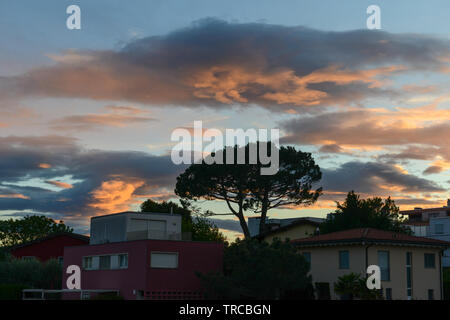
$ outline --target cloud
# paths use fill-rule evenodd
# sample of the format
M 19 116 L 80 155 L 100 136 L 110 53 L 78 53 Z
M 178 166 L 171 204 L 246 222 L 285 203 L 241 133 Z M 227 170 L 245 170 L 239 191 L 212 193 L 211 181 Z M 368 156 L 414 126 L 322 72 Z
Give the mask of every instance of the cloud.
M 171 161 L 170 156 L 153 156 L 144 152 L 88 150 L 81 148 L 74 140 L 56 136 L 42 137 L 0 137 L 0 175 L 3 179 L 0 183 L 0 210 L 31 211 L 47 213 L 60 218 L 81 220 L 93 215 L 110 213 L 127 209 L 130 205 L 139 203 L 147 197 L 154 196 L 156 200 L 172 195 L 176 176 L 184 170 L 186 166 L 176 166 Z M 59 187 L 57 191 L 46 187 L 48 184 Z M 58 177 L 70 177 L 67 181 Z
M 415 193 L 435 192 L 439 193 L 448 191 L 432 181 L 409 174 L 397 166 L 389 164 L 372 162 L 362 162 L 352 161 L 343 164 L 334 169 L 322 169 L 323 177 L 320 183 L 323 187 L 325 192 L 333 192 L 339 199 L 343 193 L 353 190 L 358 193 L 362 193 L 371 195 L 386 196 L 402 194 Z
M 70 189 L 74 186 L 68 183 L 57 181 L 56 181 L 49 180 L 45 182 L 49 184 L 64 189 Z
M 150 105 L 169 105 L 223 107 L 233 104 L 248 105 L 256 104 L 275 110 L 289 110 L 295 107 L 327 106 L 341 104 L 357 104 L 369 97 L 387 97 L 402 94 L 405 90 L 397 90 L 387 85 L 387 78 L 399 73 L 414 71 L 442 72 L 449 62 L 443 58 L 450 56 L 450 42 L 446 39 L 408 34 L 394 34 L 364 30 L 337 32 L 320 31 L 303 27 L 291 27 L 258 23 L 230 23 L 214 19 L 203 19 L 184 29 L 180 29 L 163 36 L 154 36 L 132 41 L 118 51 L 69 51 L 64 54 L 48 56 L 54 61 L 54 65 L 35 69 L 16 77 L 4 77 L 0 79 L 0 93 L 6 97 L 65 97 L 138 102 Z
M 122 127 L 155 121 L 155 119 L 146 115 L 148 113 L 138 108 L 129 106 L 107 106 L 105 109 L 109 112 L 96 114 L 73 115 L 53 120 L 50 124 L 54 130 L 88 130 L 97 129 L 104 126 L 124 128 Z
M 407 159 L 436 161 L 440 159 L 450 162 L 450 109 L 442 109 L 432 104 L 426 106 L 413 108 L 375 109 L 353 108 L 341 108 L 340 110 L 300 116 L 280 123 L 279 126 L 284 129 L 285 135 L 281 140 L 282 143 L 289 144 L 312 145 L 319 146 L 319 152 L 340 153 L 346 149 L 373 150 L 384 151 L 385 153 L 379 155 L 378 159 L 402 160 Z M 450 168 L 442 162 L 438 166 Z

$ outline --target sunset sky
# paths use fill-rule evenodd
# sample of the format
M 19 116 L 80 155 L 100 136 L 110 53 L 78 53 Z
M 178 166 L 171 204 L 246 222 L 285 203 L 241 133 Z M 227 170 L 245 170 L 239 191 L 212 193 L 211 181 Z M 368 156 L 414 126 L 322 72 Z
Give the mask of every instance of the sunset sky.
M 315 206 L 272 210 L 269 215 L 277 219 L 303 216 L 324 217 L 351 189 L 365 197 L 392 197 L 402 209 L 443 206 L 450 195 L 450 5 L 449 0 L 411 1 L 337 1 L 191 0 L 115 1 L 111 0 L 45 1 L 4 0 L 0 4 L 0 219 L 35 214 L 44 214 L 67 223 L 78 232 L 87 233 L 91 216 L 136 209 L 144 199 L 165 200 L 176 199 L 173 194 L 176 177 L 187 167 L 174 165 L 170 157 L 172 131 L 177 128 L 190 128 L 200 119 L 205 128 L 280 128 L 281 143 L 312 153 L 322 170 L 324 193 Z M 373 3 L 381 6 L 381 30 L 368 30 L 366 8 Z M 82 30 L 68 30 L 66 8 L 72 4 L 80 5 Z M 231 237 L 241 230 L 232 216 L 214 220 Z M 201 207 L 220 213 L 227 212 L 223 203 L 201 203 Z

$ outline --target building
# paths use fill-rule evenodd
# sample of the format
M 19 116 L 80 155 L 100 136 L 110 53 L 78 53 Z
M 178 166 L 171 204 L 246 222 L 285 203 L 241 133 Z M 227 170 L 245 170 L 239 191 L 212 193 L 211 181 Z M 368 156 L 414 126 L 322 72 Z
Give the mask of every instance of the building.
M 273 223 L 270 229 L 262 234 L 257 234 L 254 238 L 262 239 L 270 243 L 276 238 L 281 240 L 290 239 L 297 239 L 309 237 L 315 235 L 317 232 L 319 225 L 323 220 L 323 219 L 318 218 L 305 217 L 303 218 L 290 219 L 290 223 L 282 225 L 273 226 Z
M 449 242 L 368 228 L 360 228 L 325 234 L 292 241 L 311 264 L 310 270 L 315 286 L 319 289 L 318 298 L 328 297 L 332 299 L 339 299 L 334 290 L 334 284 L 339 277 L 353 272 L 365 276 L 368 265 L 378 265 L 381 270 L 381 280 L 382 292 L 385 299 L 398 299 L 402 300 L 413 299 L 425 300 L 430 299 L 442 299 L 442 251 L 450 246 Z
M 446 217 L 450 216 L 450 199 L 447 200 L 447 205 L 442 207 L 433 208 L 429 208 L 423 209 L 419 207 L 414 208 L 414 210 L 406 210 L 400 211 L 400 214 L 408 216 L 408 222 L 427 222 L 431 218 L 442 217 Z
M 159 213 L 123 212 L 122 213 L 93 217 L 91 220 L 91 244 L 98 244 L 114 242 L 118 242 L 147 239 L 186 240 L 181 231 L 182 216 L 177 214 Z
M 450 241 L 450 198 L 447 201 L 447 206 L 426 209 L 418 208 L 411 210 L 401 211 L 400 213 L 408 216 L 408 221 L 404 224 L 410 228 L 415 236 L 419 236 L 448 241 Z M 450 249 L 444 251 L 443 262 L 443 267 L 447 268 L 450 267 Z
M 298 222 L 299 225 L 303 224 L 304 225 L 311 224 L 311 226 L 314 226 L 314 230 L 308 230 L 308 234 L 313 234 L 315 231 L 318 224 L 325 220 L 321 218 L 307 217 L 300 217 L 294 218 L 276 219 L 270 218 L 266 217 L 266 229 L 267 229 L 266 233 L 269 233 L 278 229 L 287 227 L 290 225 L 294 225 Z M 248 226 L 251 237 L 259 237 L 259 232 L 260 222 L 261 218 L 259 217 L 248 217 Z
M 223 263 L 223 244 L 211 242 L 198 242 L 181 240 L 181 216 L 170 214 L 159 214 L 126 212 L 91 219 L 91 236 L 93 240 L 90 245 L 66 248 L 64 255 L 64 267 L 71 265 L 78 265 L 81 269 L 81 290 L 108 290 L 117 292 L 127 300 L 142 299 L 202 299 L 203 289 L 200 279 L 196 273 L 221 272 Z M 80 294 L 65 293 L 65 299 L 78 299 Z M 64 274 L 63 285 L 65 285 L 68 275 Z
M 10 249 L 10 253 L 16 258 L 27 259 L 35 258 L 43 262 L 44 262 L 50 259 L 58 259 L 61 263 L 64 255 L 64 248 L 67 247 L 84 245 L 89 244 L 89 237 L 78 234 L 66 232 L 68 233 L 57 233 L 22 244 L 15 246 Z
M 450 217 L 437 217 L 429 219 L 429 225 L 427 237 L 428 237 L 445 241 L 450 241 Z M 443 254 L 443 268 L 450 268 L 450 249 L 446 249 Z

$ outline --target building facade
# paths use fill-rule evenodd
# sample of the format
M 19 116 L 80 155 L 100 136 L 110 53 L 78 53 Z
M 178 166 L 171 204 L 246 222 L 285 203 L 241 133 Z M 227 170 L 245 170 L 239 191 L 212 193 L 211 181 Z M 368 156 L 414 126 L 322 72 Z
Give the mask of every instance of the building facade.
M 203 288 L 198 273 L 221 272 L 223 263 L 223 244 L 212 242 L 201 242 L 181 240 L 181 215 L 125 212 L 91 219 L 91 236 L 93 241 L 89 245 L 66 248 L 64 252 L 64 270 L 71 265 L 79 266 L 81 270 L 81 289 L 86 292 L 105 291 L 117 292 L 126 300 L 156 299 L 201 299 L 203 295 Z M 80 299 L 80 293 L 64 293 L 64 299 Z M 66 282 L 70 274 L 63 274 L 63 288 L 68 290 Z
M 265 224 L 267 230 L 265 231 L 263 236 L 280 231 L 288 229 L 294 225 L 301 225 L 305 226 L 308 225 L 312 228 L 308 228 L 308 235 L 312 235 L 316 230 L 317 226 L 325 220 L 322 218 L 310 217 L 306 217 L 288 218 L 282 219 L 268 218 L 267 216 Z M 260 222 L 261 218 L 259 217 L 248 217 L 248 226 L 251 237 L 262 237 L 259 233 Z M 291 238 L 292 239 L 299 238 L 299 236 Z
M 259 234 L 254 237 L 271 243 L 275 238 L 277 238 L 283 241 L 287 239 L 291 240 L 309 237 L 315 235 L 321 222 L 324 219 L 316 218 L 305 217 L 303 218 L 297 218 L 289 223 L 281 226 L 272 227 L 266 232 Z
M 426 208 L 428 209 L 416 208 L 413 210 L 400 211 L 401 214 L 408 216 L 408 221 L 404 224 L 410 228 L 415 236 L 419 236 L 448 241 L 450 241 L 450 199 L 449 199 L 446 206 L 434 208 Z M 448 268 L 450 267 L 450 249 L 444 250 L 443 263 L 443 267 Z
M 123 298 L 128 300 L 143 299 L 201 299 L 203 290 L 200 280 L 196 273 L 222 272 L 223 256 L 223 245 L 219 243 L 165 240 L 136 240 L 130 241 L 93 245 L 72 247 L 66 248 L 64 258 L 64 266 L 65 270 L 69 265 L 77 265 L 81 267 L 81 290 L 105 290 L 118 291 Z M 66 294 L 66 298 L 79 298 L 79 294 Z M 63 285 L 65 285 L 68 275 L 64 274 Z
M 339 295 L 334 292 L 334 284 L 338 281 L 338 277 L 352 273 L 356 273 L 365 278 L 368 265 L 378 265 L 381 270 L 381 278 L 382 294 L 385 299 L 406 300 L 412 299 L 423 300 L 437 300 L 442 299 L 442 253 L 450 244 L 449 242 L 438 240 L 407 235 L 368 228 L 361 228 L 331 233 L 293 241 L 298 248 L 299 253 L 303 254 L 310 263 L 310 273 L 316 288 L 327 288 L 328 292 L 324 295 L 332 299 L 340 299 Z

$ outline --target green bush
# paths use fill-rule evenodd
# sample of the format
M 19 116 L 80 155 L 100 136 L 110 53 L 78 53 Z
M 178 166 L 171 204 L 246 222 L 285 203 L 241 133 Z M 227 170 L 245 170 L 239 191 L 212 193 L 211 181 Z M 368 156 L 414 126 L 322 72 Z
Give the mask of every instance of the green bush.
M 234 241 L 229 247 L 225 247 L 224 258 L 224 273 L 196 274 L 201 279 L 205 292 L 205 298 L 210 299 L 252 299 L 267 300 L 290 299 L 313 299 L 312 279 L 309 273 L 309 264 L 302 254 L 298 254 L 294 246 L 287 241 L 283 242 L 276 238 L 271 244 L 251 239 Z
M 351 273 L 349 274 L 338 277 L 338 281 L 334 285 L 334 291 L 341 296 L 341 299 L 346 300 L 360 299 L 363 300 L 379 300 L 383 299 L 383 298 L 379 290 L 374 289 L 372 290 L 368 289 L 366 285 L 366 278 L 361 277 L 361 274 Z
M 446 300 L 450 300 L 450 268 L 444 268 L 443 273 L 443 299 Z
M 21 300 L 22 298 L 22 290 L 27 288 L 28 287 L 20 284 L 0 284 L 0 300 Z
M 29 260 L 17 259 L 13 258 L 13 259 L 2 261 L 0 263 L 0 283 L 5 284 L 19 284 L 31 288 L 54 289 L 60 289 L 62 281 L 62 267 L 57 261 L 53 259 L 43 263 L 35 259 Z

